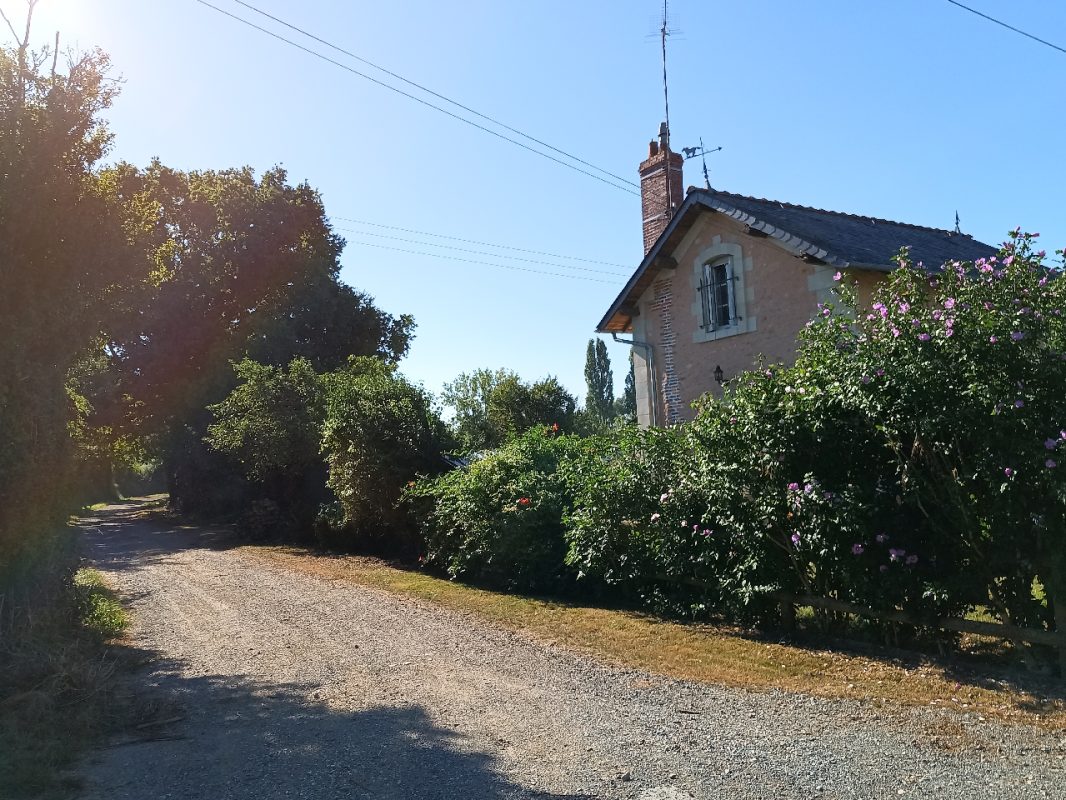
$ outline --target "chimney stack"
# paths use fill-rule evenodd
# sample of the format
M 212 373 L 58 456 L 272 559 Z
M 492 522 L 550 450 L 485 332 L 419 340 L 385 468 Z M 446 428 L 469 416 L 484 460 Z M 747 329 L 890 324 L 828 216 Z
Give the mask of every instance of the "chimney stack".
M 671 152 L 669 144 L 669 130 L 665 122 L 660 125 L 659 141 L 650 141 L 648 158 L 639 166 L 642 204 L 644 249 L 646 255 L 668 224 L 674 212 L 684 199 L 683 180 L 683 158 L 680 154 Z

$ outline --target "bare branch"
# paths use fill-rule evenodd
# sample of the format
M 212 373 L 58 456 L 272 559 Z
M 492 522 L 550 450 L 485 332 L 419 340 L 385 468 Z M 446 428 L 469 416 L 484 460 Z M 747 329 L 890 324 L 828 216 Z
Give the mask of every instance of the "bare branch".
M 23 39 L 19 48 L 24 52 L 28 49 L 30 41 L 32 18 L 35 7 L 37 4 L 38 0 L 27 0 L 27 10 L 25 31 Z
M 19 37 L 12 24 L 10 20 L 1 8 L 0 10 L 0 15 L 6 23 L 16 43 L 19 43 Z

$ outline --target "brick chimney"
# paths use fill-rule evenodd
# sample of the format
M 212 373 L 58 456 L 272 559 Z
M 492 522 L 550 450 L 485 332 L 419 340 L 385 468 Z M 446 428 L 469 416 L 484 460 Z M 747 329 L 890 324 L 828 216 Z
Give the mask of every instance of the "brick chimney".
M 683 182 L 683 156 L 670 150 L 668 129 L 665 122 L 660 125 L 659 140 L 649 142 L 649 157 L 639 166 L 642 204 L 644 249 L 646 255 L 668 224 L 674 212 L 684 199 Z

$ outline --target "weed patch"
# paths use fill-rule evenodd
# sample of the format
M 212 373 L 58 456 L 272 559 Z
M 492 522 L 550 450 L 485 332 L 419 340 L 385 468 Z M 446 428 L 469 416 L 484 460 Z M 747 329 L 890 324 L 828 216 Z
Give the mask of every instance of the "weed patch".
M 117 722 L 121 704 L 115 704 L 114 679 L 118 663 L 106 642 L 124 634 L 130 619 L 98 571 L 80 569 L 64 591 L 48 607 L 33 609 L 0 649 L 0 796 L 7 798 L 62 797 L 74 788 L 74 781 L 62 773 L 82 750 L 105 735 Z

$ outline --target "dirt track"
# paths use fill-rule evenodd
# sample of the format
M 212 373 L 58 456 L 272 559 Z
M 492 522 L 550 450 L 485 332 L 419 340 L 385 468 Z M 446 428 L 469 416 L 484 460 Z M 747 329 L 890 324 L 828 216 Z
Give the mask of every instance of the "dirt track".
M 958 717 L 966 745 L 950 752 L 928 744 L 929 719 L 921 711 L 890 718 L 857 703 L 694 685 L 602 665 L 457 614 L 370 589 L 289 573 L 227 549 L 225 533 L 175 527 L 161 520 L 139 518 L 136 503 L 110 507 L 83 522 L 90 554 L 136 614 L 131 644 L 152 660 L 130 680 L 176 707 L 174 723 L 141 729 L 98 752 L 85 768 L 86 800 L 171 797 L 186 800 L 302 798 L 542 798 L 641 798 L 655 800 L 686 798 L 1066 798 L 1066 741 L 1034 731 Z

